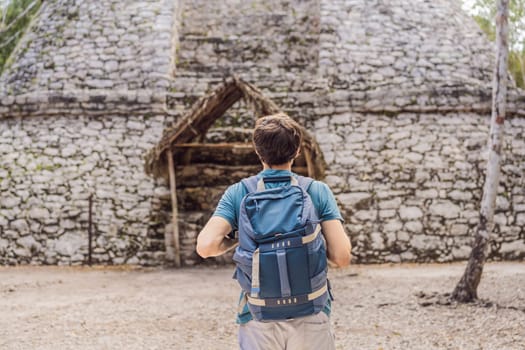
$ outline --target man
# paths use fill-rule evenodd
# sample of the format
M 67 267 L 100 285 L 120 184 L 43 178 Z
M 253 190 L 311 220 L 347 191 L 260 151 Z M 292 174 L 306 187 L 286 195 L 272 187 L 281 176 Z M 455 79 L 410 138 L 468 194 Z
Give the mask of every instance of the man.
M 290 320 L 260 322 L 255 320 L 245 304 L 245 292 L 242 292 L 237 319 L 239 326 L 239 340 L 240 348 L 249 350 L 296 349 L 300 350 L 311 349 L 335 349 L 333 337 L 330 330 L 329 314 L 331 305 L 329 298 L 322 312 L 315 314 Z M 253 136 L 253 141 L 256 152 L 263 166 L 263 170 L 258 174 L 258 178 L 284 178 L 296 175 L 291 170 L 293 161 L 299 155 L 302 136 L 300 126 L 293 120 L 282 113 L 261 118 L 257 120 Z M 197 253 L 204 258 L 221 255 L 235 246 L 236 242 L 228 237 L 229 232 L 238 228 L 241 202 L 248 191 L 244 183 L 239 182 L 229 187 L 222 197 L 215 212 L 199 234 L 197 241 Z M 342 218 L 333 195 L 328 186 L 321 182 L 315 181 L 309 186 L 308 191 L 318 215 L 326 244 L 326 254 L 329 262 L 336 266 L 341 267 L 349 265 L 351 256 L 351 245 L 342 225 Z M 289 182 L 271 182 L 266 184 L 266 188 L 288 186 Z

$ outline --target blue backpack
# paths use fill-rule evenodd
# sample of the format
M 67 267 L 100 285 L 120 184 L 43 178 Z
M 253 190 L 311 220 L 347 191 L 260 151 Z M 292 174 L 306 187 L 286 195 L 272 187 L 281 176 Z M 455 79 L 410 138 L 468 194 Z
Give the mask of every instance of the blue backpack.
M 241 181 L 249 192 L 242 200 L 239 219 L 239 244 L 233 257 L 236 264 L 235 278 L 245 293 L 248 307 L 253 317 L 258 321 L 279 320 L 301 317 L 317 313 L 323 309 L 329 296 L 329 287 L 327 277 L 327 261 L 325 244 L 317 212 L 307 191 L 313 179 L 304 177 L 274 177 L 258 179 L 256 175 Z M 290 185 L 265 190 L 265 182 L 286 182 L 290 180 Z

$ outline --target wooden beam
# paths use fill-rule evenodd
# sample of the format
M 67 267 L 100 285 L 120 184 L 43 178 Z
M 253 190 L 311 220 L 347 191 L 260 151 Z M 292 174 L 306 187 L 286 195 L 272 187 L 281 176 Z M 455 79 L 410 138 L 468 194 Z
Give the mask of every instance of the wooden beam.
M 176 167 L 176 176 L 178 180 L 178 189 L 192 187 L 227 186 L 239 181 L 244 178 L 258 173 L 262 169 L 262 165 L 239 165 L 235 166 L 227 164 L 189 164 L 191 165 L 179 166 Z
M 259 165 L 260 163 L 251 143 L 224 143 L 214 144 L 186 143 L 184 144 L 176 144 L 172 145 L 172 151 L 178 164 L 226 164 L 235 166 L 238 165 Z
M 175 267 L 181 267 L 180 250 L 180 245 L 178 223 L 178 205 L 176 191 L 175 166 L 174 168 L 173 153 L 169 148 L 167 153 L 168 159 L 169 177 L 170 183 L 170 189 L 172 205 L 172 217 L 173 233 L 173 237 L 175 252 L 174 250 L 175 258 Z
M 225 111 L 242 98 L 242 91 L 234 84 L 227 84 L 214 94 L 203 99 L 196 105 L 192 109 L 176 127 L 174 127 L 175 133 L 166 137 L 161 140 L 162 149 L 164 149 L 173 143 L 182 143 L 189 142 L 197 136 L 206 133 L 216 120 L 223 115 Z
M 175 149 L 181 148 L 182 149 L 218 149 L 216 148 L 225 149 L 234 149 L 253 150 L 254 148 L 251 143 L 180 143 L 178 144 L 174 144 L 173 147 Z

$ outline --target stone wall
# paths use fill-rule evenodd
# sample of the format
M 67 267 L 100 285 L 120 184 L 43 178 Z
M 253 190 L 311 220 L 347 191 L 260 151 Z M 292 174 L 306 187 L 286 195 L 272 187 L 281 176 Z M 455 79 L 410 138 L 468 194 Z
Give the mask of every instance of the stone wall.
M 234 74 L 255 85 L 294 118 L 300 121 L 317 138 L 329 167 L 325 181 L 332 187 L 343 213 L 356 262 L 445 261 L 464 259 L 477 221 L 484 167 L 483 152 L 487 137 L 490 111 L 493 47 L 455 0 L 341 0 L 175 1 L 169 0 L 105 1 L 45 0 L 39 17 L 22 40 L 12 62 L 0 79 L 0 264 L 79 264 L 87 261 L 88 196 L 93 193 L 94 262 L 109 264 L 128 263 L 150 265 L 165 263 L 165 239 L 172 237 L 170 195 L 166 182 L 145 177 L 142 157 L 160 139 L 163 128 L 177 122 L 198 98 L 218 86 L 227 75 Z M 509 84 L 507 131 L 495 231 L 490 253 L 492 259 L 522 259 L 525 255 L 525 196 L 523 183 L 525 148 L 525 94 Z M 197 211 L 181 201 L 179 223 L 184 264 L 191 265 L 203 262 L 193 251 L 197 233 L 209 217 L 222 189 L 215 185 Z M 210 139 L 221 138 L 219 128 L 252 127 L 255 117 L 243 103 L 238 103 L 210 130 Z M 184 184 L 180 184 L 179 199 L 185 199 Z M 230 261 L 228 256 L 217 261 Z
M 93 195 L 92 225 L 93 239 L 93 263 L 157 265 L 165 262 L 164 227 L 169 220 L 169 193 L 164 185 L 146 176 L 143 169 L 143 156 L 160 138 L 169 118 L 166 114 L 166 92 L 173 75 L 178 37 L 176 28 L 178 1 L 165 0 L 116 1 L 51 0 L 43 3 L 38 16 L 31 25 L 0 79 L 0 264 L 80 264 L 88 262 L 89 195 Z
M 126 118 L 108 115 L 103 117 L 81 117 L 72 121 L 68 116 L 40 118 L 3 118 L 0 130 L 0 254 L 0 264 L 30 263 L 35 264 L 78 264 L 87 263 L 88 252 L 89 196 L 93 195 L 92 227 L 93 237 L 93 263 L 114 264 L 125 263 L 147 265 L 163 263 L 164 259 L 164 223 L 169 219 L 161 216 L 170 209 L 162 189 L 155 189 L 155 183 L 143 172 L 143 156 L 159 139 L 164 126 L 165 116 L 139 116 Z
M 395 117 L 373 114 L 344 113 L 320 119 L 315 123 L 316 133 L 330 170 L 326 180 L 333 188 L 346 220 L 345 226 L 352 239 L 354 256 L 358 262 L 398 262 L 402 261 L 439 262 L 466 259 L 470 251 L 471 241 L 477 225 L 486 162 L 485 158 L 489 117 L 469 113 L 457 114 L 400 114 Z M 491 242 L 489 256 L 494 259 L 520 259 L 525 257 L 525 179 L 525 118 L 510 118 L 507 125 L 499 193 L 496 204 L 494 236 Z

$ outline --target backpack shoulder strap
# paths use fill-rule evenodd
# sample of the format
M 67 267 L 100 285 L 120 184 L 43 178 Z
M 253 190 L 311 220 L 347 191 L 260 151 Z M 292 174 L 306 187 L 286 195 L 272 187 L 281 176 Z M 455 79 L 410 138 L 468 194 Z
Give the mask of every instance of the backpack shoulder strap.
M 250 193 L 259 191 L 258 190 L 258 184 L 260 180 L 256 175 L 250 177 L 242 179 L 241 181 L 242 183 L 248 191 Z M 310 186 L 314 181 L 315 180 L 311 178 L 298 175 L 297 178 L 298 184 L 303 190 L 307 192 Z M 277 179 L 281 180 L 283 179 L 279 178 Z
M 299 176 L 298 174 L 297 178 L 299 186 L 306 192 L 307 192 L 310 186 L 314 181 L 315 180 L 309 177 Z
M 257 187 L 258 179 L 256 175 L 249 177 L 241 180 L 242 183 L 248 191 L 250 193 L 255 192 L 257 191 Z

